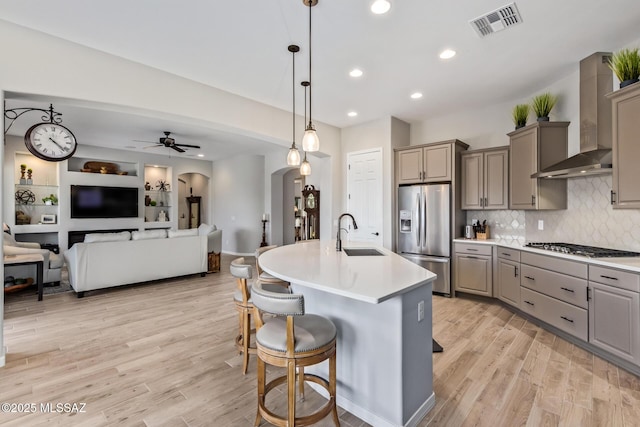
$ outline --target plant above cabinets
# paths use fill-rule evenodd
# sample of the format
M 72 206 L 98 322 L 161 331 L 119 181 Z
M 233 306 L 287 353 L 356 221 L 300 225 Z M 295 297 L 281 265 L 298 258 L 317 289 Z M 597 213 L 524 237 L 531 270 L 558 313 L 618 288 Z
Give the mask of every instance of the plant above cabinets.
M 515 125 L 515 129 L 518 129 L 522 127 L 527 126 L 526 125 L 530 110 L 530 106 L 527 104 L 518 104 L 513 108 L 512 115 L 513 121 Z
M 624 87 L 639 81 L 640 73 L 640 57 L 639 48 L 633 49 L 622 49 L 612 55 L 608 65 L 609 67 L 614 73 L 619 80 L 621 89 Z
M 551 111 L 557 102 L 557 97 L 548 92 L 547 92 L 540 95 L 534 96 L 532 100 L 531 106 L 533 110 L 537 117 L 537 121 L 549 121 L 549 115 Z

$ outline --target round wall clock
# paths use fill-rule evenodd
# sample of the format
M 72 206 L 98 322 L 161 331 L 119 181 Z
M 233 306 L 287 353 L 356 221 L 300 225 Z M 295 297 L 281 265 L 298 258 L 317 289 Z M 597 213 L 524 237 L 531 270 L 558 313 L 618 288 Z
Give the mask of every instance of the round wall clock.
M 28 129 L 25 135 L 25 144 L 28 150 L 35 156 L 47 161 L 61 161 L 70 158 L 75 152 L 77 148 L 77 142 L 75 137 L 69 129 L 57 123 L 38 123 Z

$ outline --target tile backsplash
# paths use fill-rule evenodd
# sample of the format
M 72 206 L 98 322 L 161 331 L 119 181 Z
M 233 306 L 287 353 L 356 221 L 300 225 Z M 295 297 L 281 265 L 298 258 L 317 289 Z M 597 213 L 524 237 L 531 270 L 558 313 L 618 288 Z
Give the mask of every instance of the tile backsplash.
M 503 210 L 491 211 L 467 211 L 467 223 L 471 224 L 472 219 L 486 220 L 490 228 L 490 237 L 505 243 L 524 243 L 530 241 L 564 242 L 635 251 L 640 252 L 640 209 L 613 209 L 610 203 L 610 193 L 612 186 L 612 176 L 607 174 L 598 176 L 568 179 L 568 206 L 567 210 L 541 211 Z M 543 220 L 545 230 L 538 230 L 538 220 Z

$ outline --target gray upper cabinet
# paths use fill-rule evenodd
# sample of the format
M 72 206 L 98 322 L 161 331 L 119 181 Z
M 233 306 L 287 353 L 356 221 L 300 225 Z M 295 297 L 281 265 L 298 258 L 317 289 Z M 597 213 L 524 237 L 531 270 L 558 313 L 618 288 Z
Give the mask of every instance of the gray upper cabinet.
M 398 184 L 404 184 L 451 181 L 452 159 L 452 148 L 450 143 L 445 144 L 428 146 L 403 150 L 397 152 L 397 158 Z
M 613 153 L 613 187 L 611 197 L 611 202 L 614 208 L 640 208 L 640 169 L 637 164 L 640 157 L 640 84 L 635 84 L 607 95 L 612 99 L 613 139 L 612 149 Z
M 509 205 L 510 209 L 534 210 L 555 209 L 567 209 L 567 185 L 565 179 L 557 179 L 531 178 L 531 175 L 567 158 L 567 129 L 570 122 L 537 122 L 507 134 L 510 138 L 510 161 L 509 172 L 510 180 Z
M 499 147 L 494 149 L 482 150 L 463 153 L 461 157 L 462 167 L 462 209 L 508 209 L 508 178 L 509 180 L 508 169 L 509 147 Z

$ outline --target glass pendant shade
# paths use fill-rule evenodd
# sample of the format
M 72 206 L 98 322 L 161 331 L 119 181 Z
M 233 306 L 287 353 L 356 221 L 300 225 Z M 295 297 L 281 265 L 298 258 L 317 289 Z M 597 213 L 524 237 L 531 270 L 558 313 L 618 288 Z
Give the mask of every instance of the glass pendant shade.
M 306 155 L 305 153 L 305 158 L 300 167 L 300 174 L 303 176 L 307 176 L 311 174 L 311 166 L 307 159 L 306 160 Z
M 319 151 L 319 139 L 315 130 L 311 124 L 309 124 L 305 131 L 302 141 L 302 146 L 304 151 L 308 152 L 312 152 Z
M 287 158 L 287 164 L 290 166 L 299 166 L 301 161 L 301 158 L 299 150 L 297 148 L 294 143 L 291 147 L 288 153 Z

